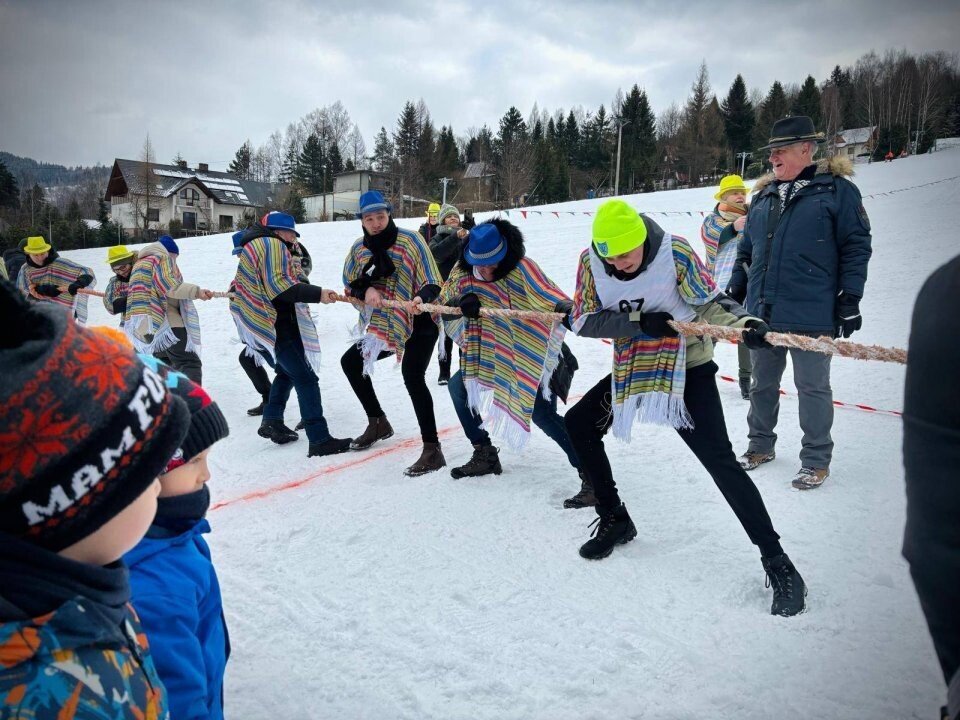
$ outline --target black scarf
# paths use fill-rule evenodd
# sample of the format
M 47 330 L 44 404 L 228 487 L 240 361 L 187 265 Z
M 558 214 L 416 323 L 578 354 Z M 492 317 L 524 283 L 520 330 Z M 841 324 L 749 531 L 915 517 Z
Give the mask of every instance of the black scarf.
M 44 261 L 40 264 L 35 263 L 30 254 L 25 254 L 27 264 L 34 268 L 42 268 L 47 266 L 58 258 L 58 254 L 55 250 L 51 249 Z
M 200 490 L 183 495 L 159 498 L 156 515 L 153 523 L 145 536 L 153 539 L 175 536 L 187 531 L 205 516 L 210 504 L 210 495 L 208 487 L 204 485 Z
M 365 277 L 371 282 L 389 277 L 395 272 L 395 267 L 389 256 L 388 250 L 397 240 L 398 230 L 391 216 L 383 231 L 375 235 L 370 235 L 364 227 L 363 245 L 371 252 L 372 258 L 364 267 L 361 273 L 361 277 Z
M 119 625 L 124 615 L 124 608 L 130 597 L 127 568 L 120 560 L 105 566 L 99 566 L 73 561 L 28 542 L 0 533 L 0 622 L 7 620 L 26 620 L 55 610 L 66 602 L 79 596 L 94 601 L 110 619 Z

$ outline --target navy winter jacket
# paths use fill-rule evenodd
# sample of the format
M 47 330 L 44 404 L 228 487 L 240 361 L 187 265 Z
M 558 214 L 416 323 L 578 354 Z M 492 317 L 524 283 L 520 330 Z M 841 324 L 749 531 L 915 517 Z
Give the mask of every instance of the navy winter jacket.
M 781 214 L 777 182 L 760 180 L 746 220 L 730 287 L 747 287 L 746 306 L 749 313 L 767 321 L 774 330 L 827 334 L 832 336 L 836 325 L 836 300 L 841 291 L 859 297 L 863 296 L 871 250 L 870 226 L 857 187 L 843 176 L 852 174 L 852 164 L 843 157 L 818 161 L 815 175 L 808 185 L 796 191 Z
M 158 674 L 167 690 L 171 718 L 178 720 L 223 720 L 222 694 L 225 665 L 230 652 L 219 584 L 208 547 L 201 534 L 211 531 L 207 519 L 200 519 L 182 533 L 151 538 L 160 529 L 153 525 L 149 535 L 123 558 L 129 568 L 133 603 L 149 640 Z

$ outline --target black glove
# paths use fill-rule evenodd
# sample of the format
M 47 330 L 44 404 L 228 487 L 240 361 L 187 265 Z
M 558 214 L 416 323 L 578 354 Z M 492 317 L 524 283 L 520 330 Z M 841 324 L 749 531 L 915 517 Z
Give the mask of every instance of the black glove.
M 124 313 L 126 308 L 127 300 L 126 295 L 113 301 L 112 305 L 114 314 L 120 314 Z
M 643 333 L 648 336 L 656 338 L 671 337 L 678 337 L 678 332 L 667 322 L 674 319 L 669 312 L 639 312 L 631 313 L 631 319 L 638 323 Z M 634 317 L 636 314 L 640 315 L 639 320 Z
M 467 293 L 462 295 L 459 301 L 459 306 L 462 312 L 463 316 L 472 319 L 478 319 L 480 316 L 481 303 L 478 297 L 475 293 Z
M 565 299 L 557 302 L 554 310 L 555 312 L 564 313 L 565 317 L 560 321 L 568 330 L 572 330 L 570 315 L 573 308 L 573 304 L 572 300 Z
M 361 276 L 350 282 L 349 286 L 350 290 L 350 295 L 356 299 L 363 300 L 367 290 L 372 284 L 370 279 L 365 276 Z
M 743 331 L 742 336 L 742 342 L 748 349 L 757 350 L 773 347 L 764 338 L 771 329 L 768 324 L 761 320 L 749 320 L 745 325 L 748 329 Z
M 58 297 L 61 293 L 61 288 L 52 284 L 39 284 L 34 286 L 34 289 L 37 294 L 47 297 Z
M 735 300 L 738 304 L 743 305 L 747 293 L 747 289 L 745 285 L 741 286 L 732 284 L 726 289 L 726 293 L 731 299 Z
M 860 297 L 842 291 L 837 302 L 835 323 L 836 325 L 835 338 L 848 338 L 856 331 L 862 327 L 862 319 L 859 308 Z

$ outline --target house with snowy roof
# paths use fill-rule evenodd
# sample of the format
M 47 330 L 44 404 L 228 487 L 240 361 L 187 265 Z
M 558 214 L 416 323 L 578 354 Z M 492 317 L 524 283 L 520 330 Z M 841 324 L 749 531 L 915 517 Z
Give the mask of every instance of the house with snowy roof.
M 194 169 L 189 168 L 184 160 L 175 166 L 117 158 L 114 163 L 104 198 L 110 205 L 111 219 L 123 228 L 127 235 L 136 236 L 141 234 L 145 226 L 158 232 L 168 231 L 171 222 L 180 223 L 184 233 L 192 235 L 231 231 L 241 226 L 245 217 L 254 217 L 276 205 L 280 188 L 273 184 L 240 179 L 230 173 L 210 171 L 207 164 L 201 163 Z
M 862 154 L 870 153 L 874 150 L 877 137 L 878 126 L 870 126 L 866 127 L 839 131 L 830 144 L 831 155 L 844 155 L 853 159 Z

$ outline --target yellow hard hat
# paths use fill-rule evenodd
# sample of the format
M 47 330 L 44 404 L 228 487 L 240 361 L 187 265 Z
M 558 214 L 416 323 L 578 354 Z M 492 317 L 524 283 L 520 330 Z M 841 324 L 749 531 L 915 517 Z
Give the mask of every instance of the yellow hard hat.
M 107 262 L 111 265 L 111 267 L 132 262 L 135 257 L 135 253 L 123 245 L 119 245 L 108 248 Z
M 646 226 L 637 211 L 623 200 L 615 199 L 606 202 L 599 206 L 593 221 L 592 230 L 592 241 L 598 253 L 605 258 L 621 255 L 637 248 L 645 242 L 647 235 Z
M 427 216 L 435 216 L 439 214 L 441 208 L 438 203 L 430 203 L 427 209 Z
M 721 179 L 719 190 L 714 196 L 717 201 L 722 200 L 723 195 L 732 191 L 740 191 L 745 194 L 749 191 L 740 175 L 727 175 Z
M 52 246 L 46 242 L 42 236 L 32 236 L 27 238 L 27 242 L 23 249 L 24 253 L 29 254 L 40 254 L 51 250 Z

